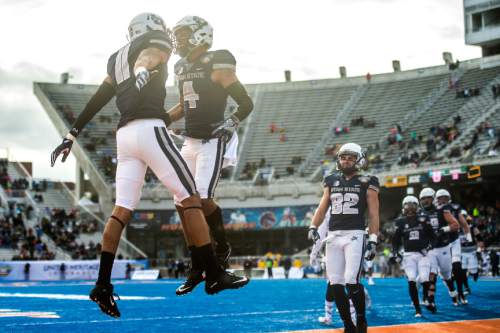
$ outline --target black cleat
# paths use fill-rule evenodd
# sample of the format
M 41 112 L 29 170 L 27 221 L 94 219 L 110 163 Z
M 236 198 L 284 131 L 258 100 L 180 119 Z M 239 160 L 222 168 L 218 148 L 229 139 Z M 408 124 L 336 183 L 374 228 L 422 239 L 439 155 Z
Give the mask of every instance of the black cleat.
M 437 310 L 435 303 L 429 303 L 426 307 L 430 312 L 434 314 L 435 312 L 436 314 Z
M 93 288 L 89 295 L 90 300 L 98 304 L 102 312 L 112 317 L 117 318 L 121 316 L 114 298 L 115 295 L 118 299 L 120 299 L 118 295 L 113 292 L 113 285 L 110 284 L 109 286 L 97 285 Z
M 185 282 L 180 286 L 176 289 L 176 293 L 178 296 L 185 295 L 193 291 L 196 286 L 205 280 L 205 278 L 203 275 L 203 271 L 199 270 L 191 270 Z
M 465 295 L 463 294 L 459 295 L 458 297 L 461 304 L 466 305 L 468 304 L 468 302 Z
M 344 322 L 344 333 L 357 333 L 358 331 L 356 327 L 352 322 L 348 323 Z
M 464 288 L 464 295 L 470 295 L 471 293 L 471 292 L 470 288 Z
M 224 269 L 224 270 L 228 268 L 228 263 L 231 253 L 231 247 L 227 242 L 227 249 L 223 251 L 217 251 L 217 248 L 216 251 L 216 255 L 218 264 Z
M 249 280 L 247 277 L 243 277 L 237 276 L 231 273 L 224 271 L 219 276 L 215 281 L 205 281 L 205 290 L 207 294 L 212 295 L 218 293 L 223 290 L 228 289 L 237 289 L 242 287 L 248 284 Z
M 368 325 L 367 324 L 366 319 L 360 319 L 358 318 L 356 326 L 357 328 L 357 333 L 367 333 L 367 329 Z

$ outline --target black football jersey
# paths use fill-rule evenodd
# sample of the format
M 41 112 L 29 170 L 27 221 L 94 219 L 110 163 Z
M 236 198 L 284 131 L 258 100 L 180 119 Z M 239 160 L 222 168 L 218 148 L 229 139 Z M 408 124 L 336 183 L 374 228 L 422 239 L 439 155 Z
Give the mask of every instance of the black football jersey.
M 429 248 L 433 243 L 435 237 L 434 232 L 431 226 L 429 216 L 422 212 L 413 217 L 407 216 L 402 216 L 395 220 L 396 230 L 393 239 L 393 249 L 398 250 L 401 244 L 401 240 L 405 252 L 417 252 Z
M 340 173 L 335 173 L 325 177 L 323 185 L 329 188 L 331 213 L 329 223 L 329 231 L 342 230 L 365 230 L 365 216 L 367 209 L 367 191 L 369 188 L 379 192 L 379 182 L 377 177 L 365 175 L 356 175 L 348 180 Z
M 120 112 L 121 116 L 118 126 L 120 128 L 132 120 L 139 119 L 155 118 L 164 119 L 165 114 L 164 105 L 166 94 L 166 90 L 165 85 L 168 74 L 166 64 L 161 64 L 151 71 L 152 74 L 151 81 L 139 92 L 135 85 L 134 65 L 141 51 L 150 47 L 154 47 L 166 52 L 172 49 L 171 42 L 167 34 L 161 31 L 154 30 L 146 33 L 140 36 L 129 43 L 116 52 L 109 58 L 107 68 L 108 75 L 112 78 L 116 91 L 116 104 Z
M 436 233 L 440 228 L 448 226 L 448 222 L 445 220 L 444 215 L 445 212 L 452 212 L 452 208 L 448 203 L 437 208 L 436 209 L 438 217 L 438 224 L 437 228 L 433 228 Z M 445 246 L 451 243 L 450 232 L 446 232 L 448 233 L 442 233 L 438 235 L 436 242 L 436 248 L 444 247 Z
M 224 120 L 224 114 L 227 103 L 228 92 L 221 85 L 212 81 L 211 76 L 213 70 L 222 69 L 236 69 L 236 61 L 233 55 L 227 50 L 217 50 L 205 53 L 192 63 L 188 62 L 186 58 L 179 60 L 175 66 L 175 73 L 180 94 L 183 99 L 183 105 L 186 135 L 193 138 L 202 139 L 209 139 L 213 130 Z
M 460 204 L 456 203 L 450 203 L 449 205 L 451 208 L 451 212 L 454 217 L 459 221 L 459 216 L 461 213 L 462 208 L 461 208 Z M 449 232 L 450 242 L 452 242 L 459 238 L 459 231 Z

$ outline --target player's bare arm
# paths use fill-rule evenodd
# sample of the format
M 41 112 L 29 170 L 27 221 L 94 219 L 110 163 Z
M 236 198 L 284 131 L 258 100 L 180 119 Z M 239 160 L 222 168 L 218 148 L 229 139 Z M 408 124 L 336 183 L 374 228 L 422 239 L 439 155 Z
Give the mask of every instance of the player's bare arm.
M 184 117 L 183 107 L 181 103 L 178 103 L 167 111 L 168 114 L 172 122 L 178 121 Z
M 368 214 L 369 222 L 368 227 L 369 231 L 369 235 L 378 235 L 379 231 L 379 226 L 380 222 L 379 217 L 379 201 L 378 192 L 370 187 L 367 191 L 367 198 Z
M 469 226 L 465 218 L 462 214 L 459 214 L 458 217 L 458 221 L 460 225 L 464 232 L 465 235 L 470 234 L 471 231 Z
M 328 187 L 326 187 L 323 194 L 322 198 L 314 215 L 312 219 L 311 226 L 313 226 L 317 228 L 322 224 L 325 218 L 325 215 L 328 209 L 330 202 L 330 193 Z
M 449 211 L 445 211 L 443 214 L 443 216 L 447 223 L 450 228 L 450 231 L 458 231 L 459 229 L 459 224 L 455 217 Z
M 171 51 L 160 50 L 159 48 L 153 47 L 148 47 L 140 52 L 139 56 L 134 64 L 134 72 L 136 79 L 136 86 L 139 91 L 157 74 L 158 70 L 156 69 L 159 65 L 166 64 L 170 57 Z

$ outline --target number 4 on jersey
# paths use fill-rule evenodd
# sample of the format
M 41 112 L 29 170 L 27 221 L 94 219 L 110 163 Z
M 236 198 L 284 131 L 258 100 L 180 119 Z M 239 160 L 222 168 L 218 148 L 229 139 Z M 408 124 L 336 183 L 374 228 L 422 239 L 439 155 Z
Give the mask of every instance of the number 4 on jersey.
M 191 109 L 195 109 L 197 106 L 197 101 L 199 100 L 199 96 L 194 90 L 192 81 L 185 81 L 183 84 L 183 90 L 182 90 L 184 102 L 188 102 L 188 107 Z

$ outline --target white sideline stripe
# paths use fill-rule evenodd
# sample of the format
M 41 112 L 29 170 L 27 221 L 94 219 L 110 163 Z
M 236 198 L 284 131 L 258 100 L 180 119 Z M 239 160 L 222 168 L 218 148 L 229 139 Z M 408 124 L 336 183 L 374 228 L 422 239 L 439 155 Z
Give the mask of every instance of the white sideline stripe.
M 7 297 L 30 298 L 40 298 L 51 299 L 72 300 L 89 300 L 89 295 L 55 294 L 48 294 L 16 293 L 0 293 L 0 297 Z M 120 296 L 120 300 L 162 300 L 166 297 L 156 297 L 134 296 Z
M 125 318 L 121 317 L 119 322 L 128 321 L 155 321 L 159 320 L 182 319 L 214 318 L 221 317 L 257 316 L 279 314 L 303 313 L 318 312 L 323 312 L 325 309 L 300 309 L 296 310 L 291 310 L 269 311 L 250 312 L 238 313 L 225 313 L 206 315 L 199 315 L 177 316 L 168 316 L 145 318 Z M 98 320 L 80 321 L 52 322 L 25 323 L 19 324 L 12 324 L 4 325 L 9 327 L 26 326 L 48 325 L 71 324 L 79 324 L 100 323 L 104 323 L 108 322 L 112 323 L 116 323 L 116 319 L 110 319 L 108 320 Z
M 42 318 L 46 319 L 49 318 L 59 318 L 61 317 L 54 312 L 44 312 L 32 311 L 22 312 L 21 310 L 17 309 L 0 309 L 0 318 L 15 317 L 21 317 Z

